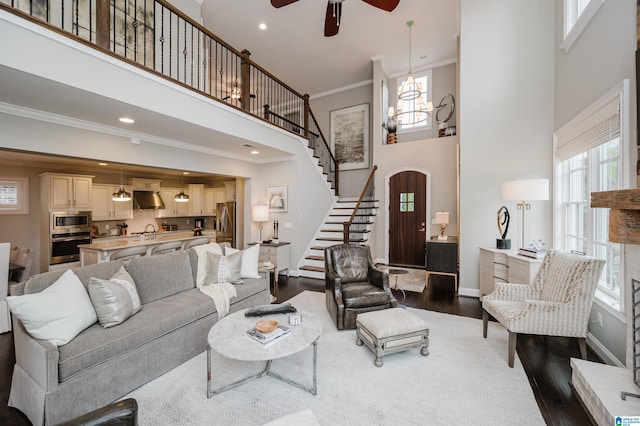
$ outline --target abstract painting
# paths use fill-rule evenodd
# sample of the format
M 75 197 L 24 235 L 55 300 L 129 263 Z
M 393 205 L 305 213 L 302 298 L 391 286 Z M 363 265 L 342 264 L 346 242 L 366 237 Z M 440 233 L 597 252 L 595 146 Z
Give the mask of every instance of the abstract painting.
M 330 112 L 331 138 L 331 149 L 341 170 L 349 170 L 369 168 L 369 103 L 349 107 Z

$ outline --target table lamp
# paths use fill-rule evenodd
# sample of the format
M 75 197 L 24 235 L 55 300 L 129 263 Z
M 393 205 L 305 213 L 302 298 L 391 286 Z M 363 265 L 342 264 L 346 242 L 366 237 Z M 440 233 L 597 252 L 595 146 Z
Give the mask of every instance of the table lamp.
M 265 205 L 257 205 L 253 206 L 252 213 L 252 222 L 258 222 L 259 226 L 259 232 L 260 238 L 259 242 L 262 242 L 262 231 L 264 223 L 269 220 L 269 206 Z
M 448 236 L 444 235 L 444 234 L 446 226 L 449 222 L 449 218 L 450 214 L 449 212 L 436 212 L 435 217 L 435 223 L 441 225 L 440 230 L 440 234 L 437 239 L 440 241 L 446 241 Z
M 521 223 L 520 248 L 525 248 L 525 210 L 530 210 L 531 206 L 528 201 L 549 200 L 549 179 L 527 179 L 525 180 L 519 180 L 503 182 L 501 185 L 501 201 L 518 201 L 516 209 L 521 210 Z

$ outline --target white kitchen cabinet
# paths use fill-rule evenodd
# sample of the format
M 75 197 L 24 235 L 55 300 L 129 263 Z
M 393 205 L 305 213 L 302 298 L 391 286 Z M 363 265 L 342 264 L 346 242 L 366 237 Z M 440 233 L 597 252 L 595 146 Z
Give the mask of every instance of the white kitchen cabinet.
M 161 180 L 136 178 L 130 179 L 133 190 L 150 191 L 161 191 L 160 184 Z
M 216 216 L 216 188 L 205 188 L 205 199 L 204 204 L 205 216 Z
M 181 190 L 180 188 L 161 188 L 159 192 L 162 199 L 165 205 L 165 209 L 160 209 L 156 210 L 155 218 L 184 217 L 189 216 L 189 206 L 190 202 L 182 203 L 176 202 L 174 201 L 175 197 Z
M 505 282 L 523 284 L 532 284 L 539 269 L 543 261 L 518 255 L 516 251 L 481 247 L 480 252 L 480 291 L 481 297 L 490 293 L 494 290 L 496 282 Z
M 112 200 L 112 194 L 120 189 L 120 187 L 110 185 L 94 184 L 92 190 L 93 196 L 92 221 L 111 220 L 125 220 L 133 218 L 133 205 L 132 201 L 120 201 L 116 202 Z M 124 186 L 125 190 L 130 193 L 133 192 L 131 186 Z
M 189 184 L 186 189 L 189 199 L 188 206 L 189 216 L 203 216 L 205 213 L 205 191 L 204 184 Z
M 93 176 L 83 175 L 68 175 L 44 173 L 40 175 L 41 191 L 41 199 L 48 205 L 50 210 L 91 210 L 92 204 L 92 182 Z
M 225 188 L 215 188 L 215 196 L 216 204 L 221 203 L 223 203 L 227 201 L 226 190 Z
M 224 182 L 226 199 L 225 200 L 225 201 L 230 202 L 235 202 L 236 200 L 236 184 L 235 180 L 230 182 Z

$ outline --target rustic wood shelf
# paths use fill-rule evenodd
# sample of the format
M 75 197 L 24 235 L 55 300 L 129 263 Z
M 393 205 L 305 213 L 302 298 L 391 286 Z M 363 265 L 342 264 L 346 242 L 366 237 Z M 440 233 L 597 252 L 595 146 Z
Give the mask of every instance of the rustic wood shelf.
M 640 244 L 640 189 L 629 189 L 625 190 L 621 190 L 598 192 L 591 193 L 591 208 L 609 208 L 609 240 L 616 243 L 633 244 Z

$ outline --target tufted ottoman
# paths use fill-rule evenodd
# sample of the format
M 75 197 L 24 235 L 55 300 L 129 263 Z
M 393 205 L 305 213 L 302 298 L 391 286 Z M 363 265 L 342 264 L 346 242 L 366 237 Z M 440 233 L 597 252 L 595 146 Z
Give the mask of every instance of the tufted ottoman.
M 413 314 L 402 308 L 392 308 L 359 314 L 356 321 L 356 343 L 359 347 L 364 343 L 376 356 L 374 363 L 377 367 L 383 366 L 382 355 L 403 351 L 415 347 L 421 347 L 420 353 L 424 356 L 429 355 L 428 344 L 429 327 L 427 323 Z

